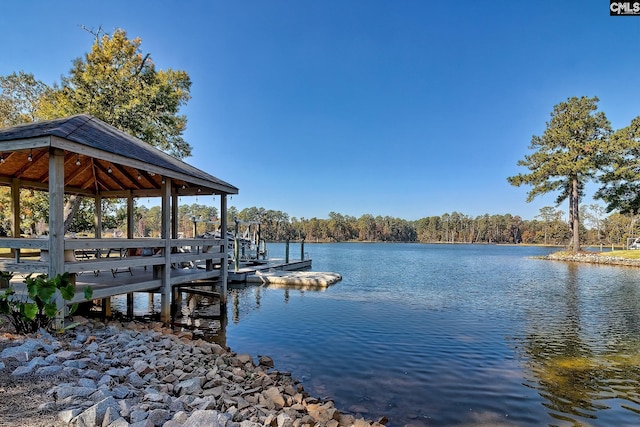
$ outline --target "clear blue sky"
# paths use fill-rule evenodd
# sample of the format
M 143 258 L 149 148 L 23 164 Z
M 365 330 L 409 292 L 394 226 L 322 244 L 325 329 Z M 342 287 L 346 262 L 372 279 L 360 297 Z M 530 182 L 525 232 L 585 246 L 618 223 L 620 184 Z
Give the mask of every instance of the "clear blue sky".
M 140 36 L 144 53 L 149 52 L 158 68 L 185 69 L 192 79 L 192 98 L 182 112 L 188 116 L 187 140 L 193 147 L 192 164 L 239 187 L 240 193 L 229 202 L 239 209 L 255 206 L 287 212 L 294 218 L 326 218 L 331 211 L 358 217 L 366 213 L 414 219 L 456 211 L 471 215 L 513 213 L 532 220 L 541 207 L 553 205 L 555 194 L 526 203 L 527 188 L 510 187 L 505 177 L 526 171 L 515 164 L 527 153 L 532 134 L 541 135 L 554 105 L 572 96 L 599 96 L 600 106 L 615 128 L 623 127 L 640 114 L 640 17 L 610 17 L 607 0 L 467 1 L 452 2 L 419 0 L 161 1 L 44 1 L 0 1 L 0 76 L 22 70 L 51 85 L 69 72 L 73 60 L 89 50 L 93 40 L 80 26 L 110 31 L 123 27 L 131 38 Z M 206 197 L 197 203 L 212 204 Z

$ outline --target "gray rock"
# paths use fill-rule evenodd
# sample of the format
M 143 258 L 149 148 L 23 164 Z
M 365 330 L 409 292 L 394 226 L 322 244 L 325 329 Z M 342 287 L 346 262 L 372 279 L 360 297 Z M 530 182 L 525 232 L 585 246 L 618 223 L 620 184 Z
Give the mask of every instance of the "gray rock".
M 134 411 L 133 409 L 129 415 L 130 421 L 132 423 L 136 423 L 147 419 L 149 413 L 145 410 L 135 409 Z
M 18 376 L 27 375 L 32 373 L 39 367 L 43 366 L 47 366 L 46 361 L 41 357 L 36 357 L 30 361 L 25 365 L 19 366 L 12 372 L 12 376 Z
M 152 423 L 148 420 L 145 419 L 138 422 L 129 424 L 129 427 L 154 427 Z
M 124 418 L 121 417 L 108 424 L 107 427 L 130 427 L 130 424 Z
M 131 372 L 127 377 L 127 382 L 131 385 L 135 387 L 140 388 L 144 386 L 145 385 L 145 381 L 140 376 L 137 372 Z
M 156 426 L 161 426 L 167 421 L 171 419 L 171 414 L 169 410 L 163 409 L 154 409 L 149 412 L 147 419 L 152 422 Z
M 53 365 L 49 366 L 45 366 L 41 367 L 36 370 L 35 374 L 39 376 L 50 376 L 57 375 L 61 373 L 63 369 L 61 366 L 57 365 Z
M 214 410 L 195 410 L 188 419 L 183 425 L 183 427 L 199 427 L 203 426 L 214 427 L 226 427 L 228 421 L 230 421 L 228 416 L 220 413 Z
M 9 347 L 4 349 L 0 354 L 0 359 L 7 359 L 11 358 L 17 360 L 21 362 L 26 362 L 33 358 L 33 354 L 43 347 L 42 343 L 38 340 L 32 339 L 28 339 L 20 345 L 13 347 Z
M 119 386 L 111 389 L 114 398 L 118 399 L 122 399 L 126 398 L 130 395 L 131 391 L 125 386 Z
M 144 361 L 139 360 L 135 362 L 134 361 L 133 367 L 134 371 L 135 371 L 141 376 L 143 376 L 151 372 L 155 371 L 148 363 Z
M 202 391 L 203 378 L 192 378 L 179 382 L 176 387 L 176 391 L 179 395 L 192 394 L 196 394 Z
M 88 369 L 83 372 L 84 377 L 92 379 L 97 381 L 98 380 L 101 378 L 101 375 L 97 370 L 93 369 Z
M 82 412 L 83 411 L 79 408 L 74 408 L 76 409 L 69 409 L 61 411 L 57 414 L 58 419 L 62 422 L 62 423 L 67 424 L 74 418 Z
M 102 425 L 105 415 L 108 411 L 112 414 L 118 414 L 120 410 L 119 405 L 113 397 L 109 397 L 87 409 L 71 420 L 70 425 L 81 427 L 93 427 Z
M 87 397 L 97 391 L 97 389 L 84 387 L 62 385 L 55 388 L 54 393 L 58 401 L 63 400 L 67 398 L 72 396 L 77 397 Z
M 76 351 L 63 350 L 58 352 L 53 354 L 53 355 L 56 359 L 61 361 L 65 361 L 73 359 L 81 353 Z

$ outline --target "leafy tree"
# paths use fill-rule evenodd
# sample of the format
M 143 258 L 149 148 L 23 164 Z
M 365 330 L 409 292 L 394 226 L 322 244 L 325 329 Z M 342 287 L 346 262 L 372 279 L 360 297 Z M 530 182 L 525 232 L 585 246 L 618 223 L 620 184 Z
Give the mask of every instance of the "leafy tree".
M 536 196 L 553 191 L 560 191 L 556 200 L 558 204 L 569 199 L 569 220 L 572 232 L 571 250 L 576 252 L 580 249 L 579 226 L 579 200 L 582 195 L 585 183 L 596 176 L 597 172 L 604 166 L 609 156 L 608 142 L 611 131 L 610 123 L 603 112 L 596 112 L 598 97 L 573 97 L 555 106 L 550 119 L 542 136 L 532 136 L 530 149 L 535 151 L 518 162 L 518 166 L 526 166 L 531 172 L 527 174 L 520 174 L 508 178 L 509 183 L 516 186 L 526 184 L 534 187 L 528 193 L 527 202 L 532 201 Z
M 23 123 L 32 122 L 36 120 L 41 99 L 49 88 L 43 82 L 36 80 L 33 75 L 21 71 L 15 72 L 7 76 L 0 76 L 0 127 L 7 127 Z
M 182 134 L 186 128 L 186 117 L 179 114 L 179 110 L 190 98 L 190 79 L 186 71 L 156 70 L 150 54 L 143 54 L 140 49 L 141 38 L 129 39 L 123 29 L 117 29 L 112 35 L 97 33 L 91 51 L 82 58 L 77 58 L 68 76 L 62 78 L 62 83 L 49 91 L 38 109 L 39 119 L 51 119 L 81 113 L 88 113 L 178 158 L 190 156 L 191 146 L 183 139 Z
M 186 116 L 178 114 L 180 109 L 190 98 L 191 80 L 185 71 L 157 70 L 149 53 L 143 54 L 140 48 L 141 38 L 129 39 L 123 29 L 117 29 L 111 36 L 98 30 L 90 52 L 75 60 L 68 76 L 63 76 L 61 83 L 50 87 L 25 72 L 14 73 L 0 78 L 0 127 L 27 122 L 58 118 L 80 113 L 88 113 L 178 158 L 183 158 L 191 155 L 191 146 L 181 137 L 186 127 Z M 65 229 L 79 228 L 78 221 L 73 225 L 75 215 L 81 207 L 79 197 L 68 197 L 65 206 Z
M 611 155 L 611 160 L 605 172 L 600 179 L 602 186 L 596 193 L 596 197 L 604 200 L 607 204 L 607 212 L 617 210 L 621 213 L 634 215 L 640 213 L 640 117 L 635 117 L 629 126 L 615 132 L 611 138 L 611 146 L 616 148 Z

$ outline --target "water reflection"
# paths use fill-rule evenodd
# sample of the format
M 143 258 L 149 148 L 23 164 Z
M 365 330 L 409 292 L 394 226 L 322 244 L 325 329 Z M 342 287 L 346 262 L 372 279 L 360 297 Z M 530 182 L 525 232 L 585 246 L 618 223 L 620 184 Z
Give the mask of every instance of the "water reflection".
M 526 336 L 516 343 L 525 371 L 525 385 L 536 389 L 544 400 L 543 404 L 552 418 L 570 424 L 589 424 L 597 419 L 609 419 L 615 424 L 617 416 L 606 411 L 618 406 L 640 414 L 640 359 L 637 333 L 640 326 L 640 307 L 637 286 L 630 286 L 626 283 L 607 283 L 605 288 L 599 283 L 595 283 L 586 277 L 594 267 L 589 267 L 567 264 L 564 276 L 557 281 L 550 281 L 537 290 L 544 295 L 537 295 L 545 302 L 533 308 L 529 314 Z M 603 291 L 619 298 L 601 298 L 597 295 Z M 602 307 L 603 301 L 614 301 L 620 305 Z

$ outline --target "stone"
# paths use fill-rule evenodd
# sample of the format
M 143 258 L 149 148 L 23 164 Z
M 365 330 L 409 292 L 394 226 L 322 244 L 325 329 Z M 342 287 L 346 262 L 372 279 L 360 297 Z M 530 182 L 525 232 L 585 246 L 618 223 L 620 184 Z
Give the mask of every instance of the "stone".
M 148 415 L 148 412 L 144 410 L 137 409 L 130 412 L 129 416 L 131 424 L 132 423 L 136 423 L 147 419 Z
M 87 397 L 94 393 L 98 389 L 92 388 L 72 386 L 60 386 L 55 389 L 54 394 L 58 401 L 63 400 L 71 396 L 78 397 Z
M 285 400 L 283 396 L 277 387 L 271 387 L 262 393 L 266 398 L 274 404 L 276 409 L 282 409 L 285 405 Z
M 258 362 L 260 366 L 263 366 L 268 368 L 272 368 L 275 366 L 272 358 L 268 356 L 259 356 Z
M 111 413 L 119 413 L 120 407 L 113 397 L 109 397 L 90 407 L 72 419 L 70 423 L 71 426 L 76 426 L 81 427 L 88 426 L 101 426 L 106 413 L 109 409 Z
M 187 420 L 182 426 L 185 427 L 199 427 L 203 426 L 214 427 L 226 427 L 229 417 L 214 410 L 195 410 Z
M 202 382 L 203 384 L 202 378 L 193 378 L 182 381 L 176 385 L 176 391 L 179 395 L 192 394 L 196 394 L 202 391 Z
M 171 414 L 169 410 L 163 409 L 154 409 L 149 412 L 147 419 L 152 422 L 154 426 L 161 426 L 167 421 L 171 419 Z
M 251 355 L 247 354 L 243 354 L 237 356 L 238 361 L 243 365 L 249 363 L 253 364 L 253 359 Z
M 76 409 L 69 409 L 58 412 L 57 416 L 60 421 L 65 424 L 69 424 L 71 420 L 81 413 L 83 411 L 79 408 L 74 408 Z
M 128 421 L 127 421 L 122 417 L 120 417 L 109 424 L 105 427 L 130 427 L 130 425 Z
M 7 359 L 11 358 L 17 360 L 21 362 L 26 362 L 32 358 L 34 353 L 43 347 L 43 344 L 38 340 L 33 339 L 29 339 L 24 342 L 18 346 L 5 348 L 0 354 L 0 359 Z
M 56 365 L 52 365 L 50 366 L 44 366 L 37 369 L 35 373 L 38 376 L 52 376 L 57 375 L 61 373 L 63 369 L 61 366 Z
M 281 413 L 276 416 L 277 427 L 293 427 L 293 421 L 290 416 L 286 415 L 288 414 Z
M 149 364 L 144 361 L 135 361 L 133 365 L 133 369 L 141 376 L 143 376 L 147 374 L 156 371 Z

